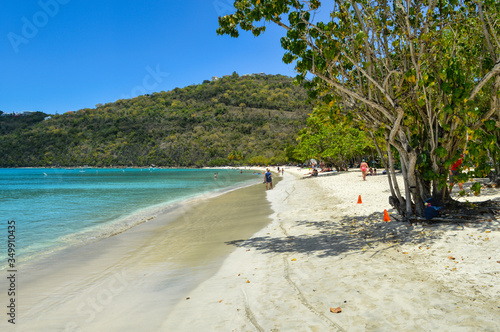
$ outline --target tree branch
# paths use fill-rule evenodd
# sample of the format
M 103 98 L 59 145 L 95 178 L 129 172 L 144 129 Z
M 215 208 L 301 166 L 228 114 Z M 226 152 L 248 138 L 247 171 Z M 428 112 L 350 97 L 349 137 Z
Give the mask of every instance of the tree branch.
M 468 100 L 473 100 L 482 88 L 491 78 L 500 73 L 500 61 L 498 61 L 492 69 L 483 78 L 476 86 L 472 91 L 469 96 Z
M 371 100 L 367 99 L 363 96 L 357 93 L 350 90 L 326 76 L 316 71 L 311 73 L 317 76 L 332 85 L 336 89 L 357 100 L 366 104 L 371 107 L 380 111 L 390 122 L 394 122 L 395 119 L 393 115 L 391 115 L 390 111 L 381 105 Z

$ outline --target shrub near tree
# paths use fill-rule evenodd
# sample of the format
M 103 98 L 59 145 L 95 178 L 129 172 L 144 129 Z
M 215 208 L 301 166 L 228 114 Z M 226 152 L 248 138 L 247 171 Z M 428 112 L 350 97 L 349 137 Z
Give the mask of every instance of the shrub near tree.
M 499 128 L 500 110 L 500 2 L 492 0 L 420 0 L 372 1 L 360 0 L 321 2 L 317 0 L 306 1 L 290 0 L 243 0 L 234 2 L 235 13 L 219 18 L 218 33 L 238 37 L 240 30 L 250 31 L 256 36 L 264 32 L 268 23 L 284 28 L 281 44 L 285 51 L 283 62 L 295 64 L 297 82 L 303 82 L 311 97 L 316 98 L 338 111 L 338 118 L 346 118 L 364 128 L 374 137 L 382 135 L 386 144 L 378 149 L 386 151 L 393 206 L 406 218 L 424 215 L 424 201 L 430 197 L 440 200 L 449 198 L 446 184 L 449 166 L 458 159 L 457 149 L 465 148 L 468 133 L 495 127 Z M 464 152 L 467 160 L 476 171 L 468 176 L 484 176 L 485 168 L 478 164 L 485 148 L 478 147 Z M 392 148 L 398 152 L 405 186 L 401 191 L 396 187 Z M 317 19 L 326 12 L 331 13 L 325 21 Z M 309 82 L 305 80 L 308 73 L 315 75 Z

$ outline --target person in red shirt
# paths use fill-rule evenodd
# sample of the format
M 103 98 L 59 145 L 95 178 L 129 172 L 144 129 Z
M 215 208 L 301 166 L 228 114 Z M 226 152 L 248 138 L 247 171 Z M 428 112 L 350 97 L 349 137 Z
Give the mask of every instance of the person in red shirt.
M 455 180 L 455 176 L 456 176 L 460 173 L 459 168 L 461 167 L 463 160 L 463 153 L 458 160 L 450 167 L 450 180 L 449 193 L 451 194 L 454 184 Z M 463 183 L 459 182 L 458 181 L 458 185 L 461 191 L 462 189 L 463 191 Z

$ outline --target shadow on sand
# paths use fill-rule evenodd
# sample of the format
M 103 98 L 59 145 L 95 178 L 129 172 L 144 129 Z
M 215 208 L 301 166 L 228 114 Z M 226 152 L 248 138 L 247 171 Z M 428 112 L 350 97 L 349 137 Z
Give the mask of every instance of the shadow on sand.
M 448 230 L 466 230 L 463 224 L 442 224 L 422 226 L 411 226 L 407 223 L 395 222 L 383 222 L 383 213 L 374 213 L 368 216 L 345 217 L 339 220 L 300 220 L 296 221 L 285 229 L 281 226 L 285 236 L 279 237 L 269 235 L 256 237 L 245 240 L 234 240 L 225 243 L 230 245 L 258 250 L 264 253 L 301 253 L 323 257 L 343 255 L 361 251 L 368 248 L 375 249 L 376 244 L 386 244 L 378 250 L 382 250 L 397 245 L 412 243 L 414 245 L 430 245 L 441 236 L 442 232 Z M 499 222 L 485 222 L 480 224 L 468 225 L 468 227 L 483 228 L 489 228 Z M 294 233 L 294 229 L 298 229 L 299 235 L 289 235 Z

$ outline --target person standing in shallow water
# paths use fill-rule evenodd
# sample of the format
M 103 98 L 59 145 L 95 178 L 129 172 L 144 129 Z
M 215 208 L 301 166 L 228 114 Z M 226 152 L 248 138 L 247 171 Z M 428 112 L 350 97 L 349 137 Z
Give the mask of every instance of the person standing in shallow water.
M 273 189 L 272 178 L 272 174 L 269 169 L 270 168 L 267 168 L 267 172 L 265 174 L 264 181 L 266 185 L 266 190 Z

